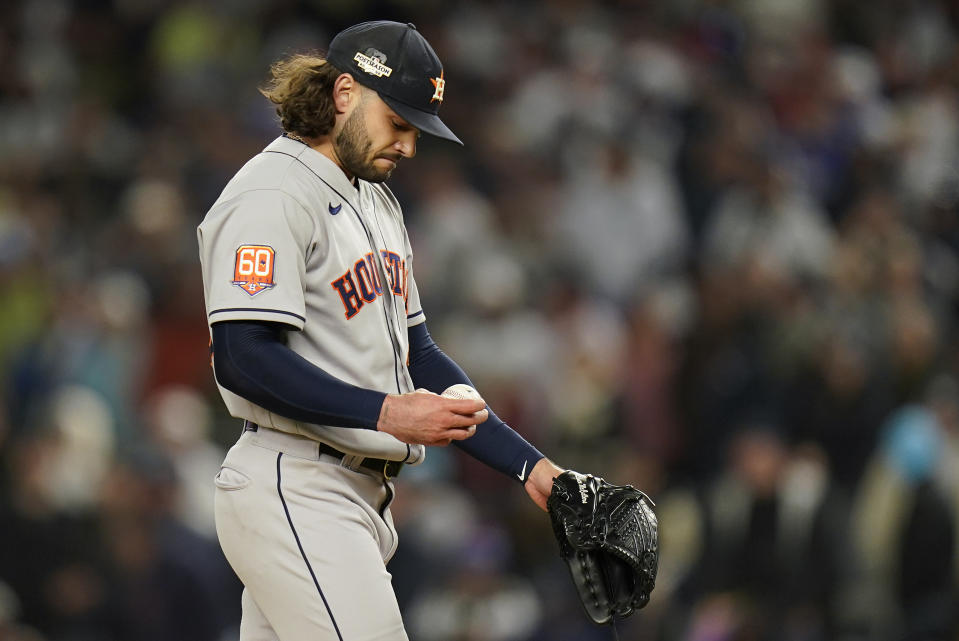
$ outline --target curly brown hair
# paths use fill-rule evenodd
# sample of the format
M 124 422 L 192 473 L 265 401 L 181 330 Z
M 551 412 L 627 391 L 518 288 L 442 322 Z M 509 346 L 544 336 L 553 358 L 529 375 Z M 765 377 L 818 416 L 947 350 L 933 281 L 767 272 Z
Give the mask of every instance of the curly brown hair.
M 317 54 L 296 54 L 275 62 L 271 67 L 272 80 L 258 91 L 277 106 L 276 112 L 280 118 L 282 128 L 289 133 L 308 138 L 313 138 L 328 134 L 333 128 L 335 111 L 332 99 L 332 93 L 334 82 L 341 72 Z

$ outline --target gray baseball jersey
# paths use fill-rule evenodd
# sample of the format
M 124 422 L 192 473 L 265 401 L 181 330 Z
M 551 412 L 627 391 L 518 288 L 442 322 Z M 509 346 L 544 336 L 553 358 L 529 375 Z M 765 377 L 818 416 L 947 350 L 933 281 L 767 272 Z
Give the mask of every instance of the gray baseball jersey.
M 197 230 L 209 324 L 227 320 L 264 320 L 284 323 L 301 331 L 289 332 L 289 348 L 338 379 L 358 386 L 391 394 L 414 391 L 407 367 L 408 346 L 407 327 L 425 321 L 412 272 L 412 253 L 399 205 L 386 185 L 358 181 L 355 187 L 331 160 L 306 145 L 281 136 L 248 162 L 227 185 Z M 381 431 L 310 424 L 279 416 L 219 386 L 219 390 L 231 415 L 271 428 L 327 442 L 348 454 L 418 463 L 425 457 L 423 445 L 408 445 Z

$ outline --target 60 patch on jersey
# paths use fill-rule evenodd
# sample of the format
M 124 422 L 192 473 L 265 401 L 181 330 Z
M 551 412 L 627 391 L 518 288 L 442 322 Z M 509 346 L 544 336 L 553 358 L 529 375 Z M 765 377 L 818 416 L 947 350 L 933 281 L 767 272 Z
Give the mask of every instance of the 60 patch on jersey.
M 238 286 L 251 296 L 255 295 L 267 289 L 274 287 L 274 266 L 275 252 L 273 248 L 265 245 L 241 245 L 236 252 L 236 257 L 233 284 Z

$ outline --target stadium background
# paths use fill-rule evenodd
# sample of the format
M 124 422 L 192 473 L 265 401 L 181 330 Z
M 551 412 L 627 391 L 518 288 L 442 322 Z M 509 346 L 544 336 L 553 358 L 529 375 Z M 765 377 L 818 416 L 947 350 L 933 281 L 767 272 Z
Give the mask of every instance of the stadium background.
M 957 639 L 956 511 L 959 507 L 959 391 L 956 311 L 959 289 L 959 11 L 955 3 L 917 0 L 741 0 L 490 2 L 477 1 L 40 0 L 3 2 L 0 16 L 0 640 L 209 641 L 235 638 L 239 593 L 213 539 L 209 480 L 239 427 L 221 408 L 209 370 L 195 227 L 230 175 L 279 132 L 271 107 L 256 92 L 273 58 L 326 44 L 338 29 L 368 18 L 413 21 L 443 55 L 447 84 L 444 118 L 466 143 L 464 150 L 425 138 L 414 161 L 401 164 L 391 183 L 404 205 L 431 330 L 503 417 L 561 464 L 641 486 L 657 500 L 663 535 L 659 585 L 648 608 L 619 627 L 623 640 Z M 412 636 L 419 641 L 588 641 L 612 638 L 609 630 L 586 625 L 544 518 L 515 484 L 446 449 L 402 477 L 395 512 L 403 544 L 390 567 Z

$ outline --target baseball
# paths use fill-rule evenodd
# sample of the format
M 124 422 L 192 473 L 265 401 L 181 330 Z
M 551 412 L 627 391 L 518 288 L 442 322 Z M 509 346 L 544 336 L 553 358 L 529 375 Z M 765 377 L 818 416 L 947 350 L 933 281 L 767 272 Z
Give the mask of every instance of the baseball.
M 471 386 L 464 384 L 456 384 L 447 388 L 441 395 L 442 397 L 457 399 L 472 399 L 483 400 L 480 394 Z
M 456 399 L 475 399 L 482 400 L 482 398 L 478 392 L 471 386 L 464 384 L 456 384 L 447 388 L 440 396 Z

